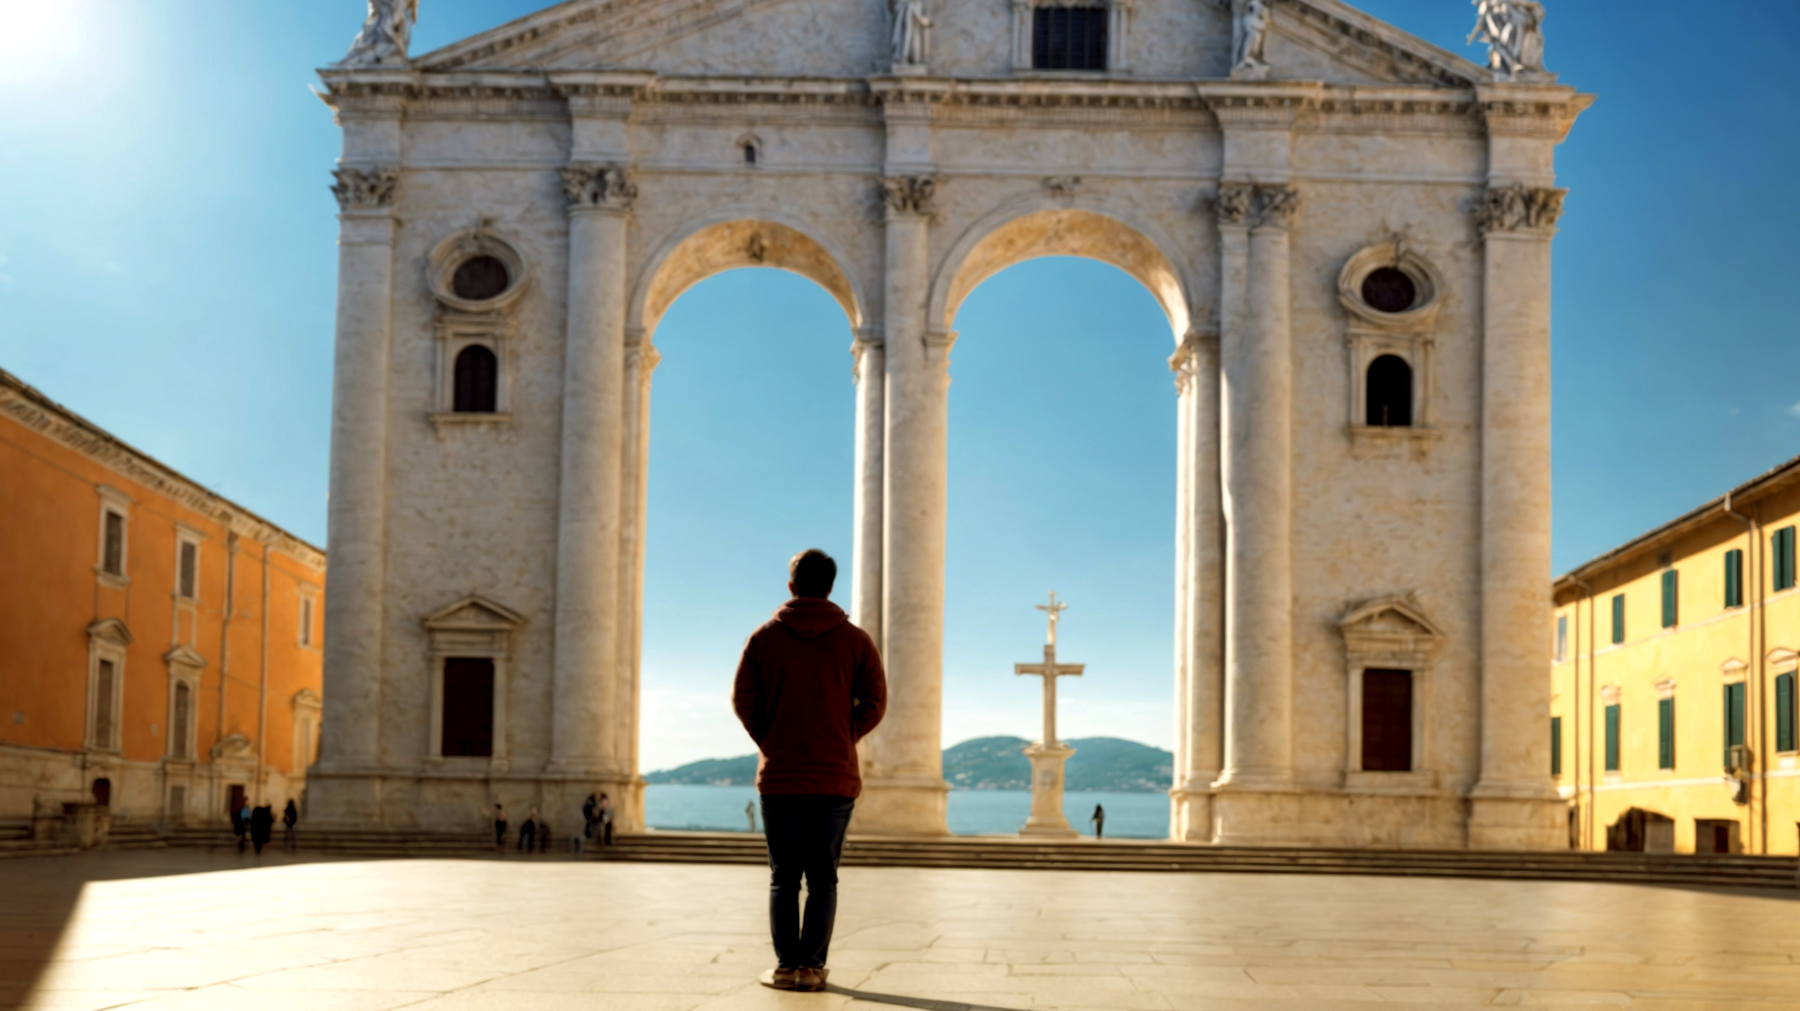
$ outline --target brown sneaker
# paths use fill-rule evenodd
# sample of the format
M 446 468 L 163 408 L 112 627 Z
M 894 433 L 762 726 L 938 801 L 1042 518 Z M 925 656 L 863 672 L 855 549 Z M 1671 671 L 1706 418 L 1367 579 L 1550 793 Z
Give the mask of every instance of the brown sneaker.
M 797 978 L 802 970 L 787 968 L 777 968 L 764 971 L 759 977 L 759 982 L 764 986 L 780 990 L 797 990 L 802 988 L 797 985 Z
M 796 970 L 793 989 L 808 992 L 825 990 L 829 970 L 820 966 L 815 968 L 803 968 Z

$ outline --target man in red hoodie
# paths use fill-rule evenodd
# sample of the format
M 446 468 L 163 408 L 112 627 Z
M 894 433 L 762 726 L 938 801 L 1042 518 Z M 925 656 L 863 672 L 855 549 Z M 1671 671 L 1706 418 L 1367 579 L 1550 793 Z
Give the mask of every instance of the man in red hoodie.
M 836 575 L 836 563 L 821 550 L 807 549 L 790 560 L 789 600 L 747 640 L 736 674 L 732 700 L 736 714 L 761 751 L 757 779 L 771 870 L 770 921 L 778 967 L 761 980 L 776 989 L 819 990 L 825 987 L 827 955 L 835 917 L 837 868 L 854 802 L 862 787 L 855 744 L 881 721 L 886 705 L 886 682 L 880 658 L 871 638 L 828 600 Z M 799 899 L 802 876 L 807 890 L 803 927 Z

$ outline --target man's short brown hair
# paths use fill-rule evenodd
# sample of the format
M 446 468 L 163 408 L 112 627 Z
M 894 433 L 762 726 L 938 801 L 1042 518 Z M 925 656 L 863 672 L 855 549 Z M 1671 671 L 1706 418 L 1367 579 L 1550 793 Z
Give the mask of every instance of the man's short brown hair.
M 823 551 L 815 548 L 809 548 L 796 555 L 790 560 L 789 569 L 793 591 L 797 597 L 828 599 L 834 585 L 837 569 L 835 561 Z

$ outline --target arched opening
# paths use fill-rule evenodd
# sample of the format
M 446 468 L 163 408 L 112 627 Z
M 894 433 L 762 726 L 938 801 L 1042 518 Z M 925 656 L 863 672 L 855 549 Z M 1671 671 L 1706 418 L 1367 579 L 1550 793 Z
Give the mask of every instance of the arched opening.
M 640 281 L 634 335 L 656 348 L 653 382 L 646 384 L 642 575 L 643 596 L 637 750 L 640 769 L 650 774 L 643 805 L 647 825 L 664 828 L 746 829 L 755 763 L 740 760 L 756 750 L 725 704 L 722 684 L 728 684 L 745 638 L 786 599 L 787 560 L 803 548 L 821 547 L 839 562 L 832 600 L 848 611 L 852 584 L 855 392 L 848 351 L 860 314 L 854 286 L 831 253 L 814 239 L 778 222 L 739 219 L 708 226 L 672 243 Z M 683 773 L 674 783 L 657 774 L 709 759 L 740 759 L 739 763 Z
M 1397 355 L 1385 354 L 1375 358 L 1368 367 L 1366 379 L 1366 424 L 1375 427 L 1409 427 L 1412 423 L 1412 368 L 1406 361 Z
M 493 351 L 484 345 L 471 345 L 458 352 L 454 366 L 454 391 L 453 410 L 459 413 L 492 413 L 497 410 L 498 390 L 498 361 Z
M 102 806 L 110 806 L 112 787 L 110 779 L 106 778 L 98 778 L 91 783 L 91 795 L 95 804 Z

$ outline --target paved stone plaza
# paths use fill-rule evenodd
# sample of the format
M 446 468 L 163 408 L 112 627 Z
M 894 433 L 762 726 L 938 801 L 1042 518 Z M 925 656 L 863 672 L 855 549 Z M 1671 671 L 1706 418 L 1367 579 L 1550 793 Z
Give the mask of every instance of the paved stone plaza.
M 1388 1003 L 1439 1009 L 1551 1004 L 1695 1011 L 1742 1004 L 1761 1009 L 1800 1008 L 1796 896 L 1594 884 L 1337 877 L 878 869 L 846 869 L 831 983 L 892 1001 L 885 1005 L 843 994 L 778 994 L 754 983 L 771 958 L 764 930 L 764 872 L 740 866 L 493 860 L 306 861 L 170 851 L 0 861 L 0 1005 L 39 1008 L 385 1009 L 390 1008 L 630 1011 L 787 1008 L 820 1011 L 910 1004 L 922 1008 L 1265 1009 L 1320 1011 Z

